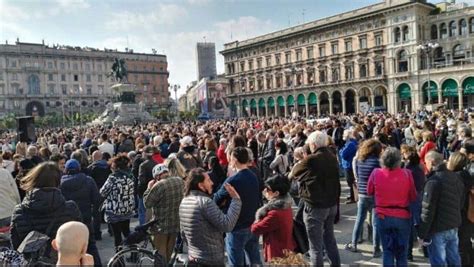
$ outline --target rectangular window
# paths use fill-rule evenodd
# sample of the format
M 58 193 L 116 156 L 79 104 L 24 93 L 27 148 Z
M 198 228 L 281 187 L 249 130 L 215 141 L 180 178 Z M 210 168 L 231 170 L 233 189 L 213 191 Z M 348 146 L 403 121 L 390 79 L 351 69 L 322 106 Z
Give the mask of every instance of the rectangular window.
M 286 64 L 291 63 L 291 53 L 286 53 L 285 56 L 285 62 Z
M 338 43 L 332 43 L 331 46 L 331 54 L 334 55 L 338 54 Z
M 281 64 L 280 55 L 281 54 L 276 54 L 275 57 L 275 61 L 276 63 L 274 64 L 278 65 Z
M 383 44 L 383 38 L 381 34 L 377 34 L 376 36 L 375 34 L 375 46 L 382 46 Z
M 90 85 L 88 85 L 86 90 L 86 94 L 88 95 L 92 95 L 92 86 Z
M 90 71 L 90 64 L 88 63 L 86 64 L 85 65 L 85 69 L 86 71 Z
M 61 85 L 61 90 L 63 95 L 67 95 L 67 85 Z
M 78 70 L 78 65 L 79 64 L 75 63 L 73 65 L 73 70 Z
M 61 62 L 60 65 L 61 70 L 64 70 L 65 68 L 65 63 L 63 62 Z
M 48 81 L 53 81 L 53 74 L 48 74 Z
M 86 75 L 86 80 L 87 82 L 91 82 L 91 75 L 89 74 Z
M 98 94 L 100 95 L 104 94 L 104 86 L 100 85 L 99 87 L 98 85 Z
M 254 59 L 248 61 L 248 68 L 249 70 L 253 70 L 253 60 Z
M 55 95 L 55 86 L 53 85 L 49 85 L 48 88 L 48 93 L 51 95 Z
M 103 77 L 100 73 L 98 76 L 98 82 L 103 82 Z
M 78 76 L 76 73 L 74 76 L 74 80 L 75 82 L 79 81 Z
M 48 62 L 48 69 L 53 69 L 53 62 Z
M 241 72 L 245 71 L 245 64 L 246 63 L 242 62 L 240 64 L 240 70 Z
M 271 65 L 271 57 L 269 56 L 267 57 L 266 58 L 266 67 L 270 67 Z
M 366 49 L 367 47 L 367 38 L 366 36 L 362 36 L 359 38 L 360 48 L 361 49 Z
M 348 40 L 346 41 L 345 42 L 345 51 L 347 52 L 351 52 L 352 50 L 352 40 Z
M 0 81 L 4 80 L 3 79 L 3 73 L 0 72 Z
M 15 60 L 14 59 L 11 63 L 11 67 L 14 68 L 18 67 L 17 66 L 17 61 Z
M 296 61 L 298 62 L 302 60 L 302 52 L 303 51 L 299 50 L 297 51 L 296 52 Z
M 13 81 L 17 81 L 18 79 L 18 74 L 17 73 L 13 73 L 12 75 L 12 79 Z
M 258 59 L 257 60 L 257 69 L 263 68 L 262 67 L 262 59 L 260 58 Z
M 97 67 L 99 71 L 102 71 L 102 64 L 98 64 Z
M 375 63 L 375 72 L 377 76 L 379 76 L 383 75 L 383 63 L 384 65 L 383 61 L 379 61 Z
M 310 47 L 308 48 L 307 49 L 307 58 L 310 59 L 314 58 L 313 49 L 314 48 Z
M 66 75 L 65 74 L 61 74 L 61 81 L 66 81 Z
M 321 57 L 325 57 L 326 55 L 325 50 L 325 46 L 320 46 L 319 49 L 319 56 Z

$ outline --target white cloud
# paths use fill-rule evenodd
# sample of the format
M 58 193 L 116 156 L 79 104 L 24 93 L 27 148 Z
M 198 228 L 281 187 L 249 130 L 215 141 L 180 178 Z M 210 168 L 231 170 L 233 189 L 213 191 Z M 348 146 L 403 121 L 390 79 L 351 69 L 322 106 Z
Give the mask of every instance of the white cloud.
M 211 2 L 213 0 L 188 0 L 188 3 L 192 5 L 201 5 L 206 4 Z
M 28 19 L 30 17 L 26 11 L 16 6 L 8 4 L 6 0 L 0 0 L 0 22 L 22 20 Z
M 141 28 L 145 27 L 149 30 L 153 30 L 155 25 L 171 25 L 180 20 L 188 14 L 186 10 L 182 7 L 174 4 L 160 4 L 157 8 L 150 12 L 146 14 L 127 11 L 117 13 L 113 13 L 107 21 L 105 26 L 109 30 L 127 30 Z

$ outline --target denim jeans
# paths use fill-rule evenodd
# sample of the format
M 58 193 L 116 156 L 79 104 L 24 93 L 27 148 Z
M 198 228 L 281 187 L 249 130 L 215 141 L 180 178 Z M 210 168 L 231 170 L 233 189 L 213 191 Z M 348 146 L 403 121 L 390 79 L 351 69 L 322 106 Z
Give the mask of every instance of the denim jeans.
M 247 265 L 262 264 L 259 248 L 258 236 L 251 233 L 250 228 L 245 228 L 243 229 L 235 230 L 229 233 L 227 233 L 225 241 L 227 254 L 228 256 L 230 266 L 242 266 L 246 264 L 245 258 L 246 254 L 250 262 L 247 262 Z
M 367 217 L 367 213 L 374 209 L 374 201 L 373 197 L 363 196 L 365 195 L 359 195 L 358 205 L 357 216 L 352 235 L 352 242 L 353 246 L 357 246 L 358 239 L 361 235 L 366 217 Z M 375 251 L 380 251 L 380 238 L 376 228 L 375 215 L 375 211 L 372 211 L 372 216 L 371 221 L 372 219 L 373 232 L 372 230 L 373 236 L 372 234 L 373 239 L 372 243 Z
M 407 259 L 408 245 L 411 226 L 411 220 L 394 217 L 376 215 L 376 222 L 379 233 L 381 239 L 383 250 L 383 266 L 392 266 L 396 264 L 396 266 L 407 266 L 408 262 Z
M 332 266 L 340 266 L 340 259 L 334 232 L 334 222 L 337 212 L 337 204 L 330 208 L 315 208 L 311 207 L 307 204 L 305 204 L 304 212 L 303 216 L 306 227 L 309 240 L 310 265 L 323 266 L 324 261 L 323 254 L 323 250 L 325 249 L 328 257 Z
M 139 202 L 138 205 L 138 213 L 139 225 L 142 225 L 146 223 L 146 210 L 144 205 L 143 198 L 138 197 Z
M 444 266 L 448 265 L 453 266 L 457 266 L 461 265 L 461 261 L 460 256 L 458 250 L 458 245 L 459 241 L 457 231 L 457 229 L 450 229 L 450 230 L 439 232 L 431 235 L 431 243 L 428 247 L 428 251 L 430 262 L 432 266 Z

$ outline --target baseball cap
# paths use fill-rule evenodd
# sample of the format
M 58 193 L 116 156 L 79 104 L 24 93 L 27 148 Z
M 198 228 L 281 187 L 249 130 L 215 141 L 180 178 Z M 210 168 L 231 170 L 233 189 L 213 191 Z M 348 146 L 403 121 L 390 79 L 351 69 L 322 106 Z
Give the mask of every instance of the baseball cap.
M 77 160 L 73 159 L 71 159 L 67 161 L 65 165 L 65 169 L 68 170 L 79 170 L 80 168 L 80 164 Z
M 153 168 L 152 173 L 153 177 L 155 177 L 160 175 L 165 172 L 168 172 L 168 169 L 166 165 L 164 164 L 159 164 L 157 165 Z

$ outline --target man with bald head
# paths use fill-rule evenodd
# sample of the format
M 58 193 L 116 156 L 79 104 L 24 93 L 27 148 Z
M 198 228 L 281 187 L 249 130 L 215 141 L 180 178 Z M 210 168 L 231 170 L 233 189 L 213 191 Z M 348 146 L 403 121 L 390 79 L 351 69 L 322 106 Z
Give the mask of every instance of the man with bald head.
M 86 253 L 88 245 L 89 233 L 87 226 L 80 222 L 72 221 L 64 224 L 57 230 L 56 238 L 52 242 L 52 246 L 58 253 L 58 257 L 57 266 L 92 266 L 95 264 L 92 256 Z
M 107 179 L 111 172 L 110 167 L 107 162 L 107 161 L 103 159 L 103 153 L 99 150 L 95 150 L 92 155 L 92 164 L 89 165 L 87 169 L 89 174 L 93 179 L 96 183 L 97 187 L 99 191 Z M 102 218 L 98 211 L 94 215 L 93 223 L 95 239 L 97 240 L 101 240 L 101 233 L 100 229 L 101 219 Z

